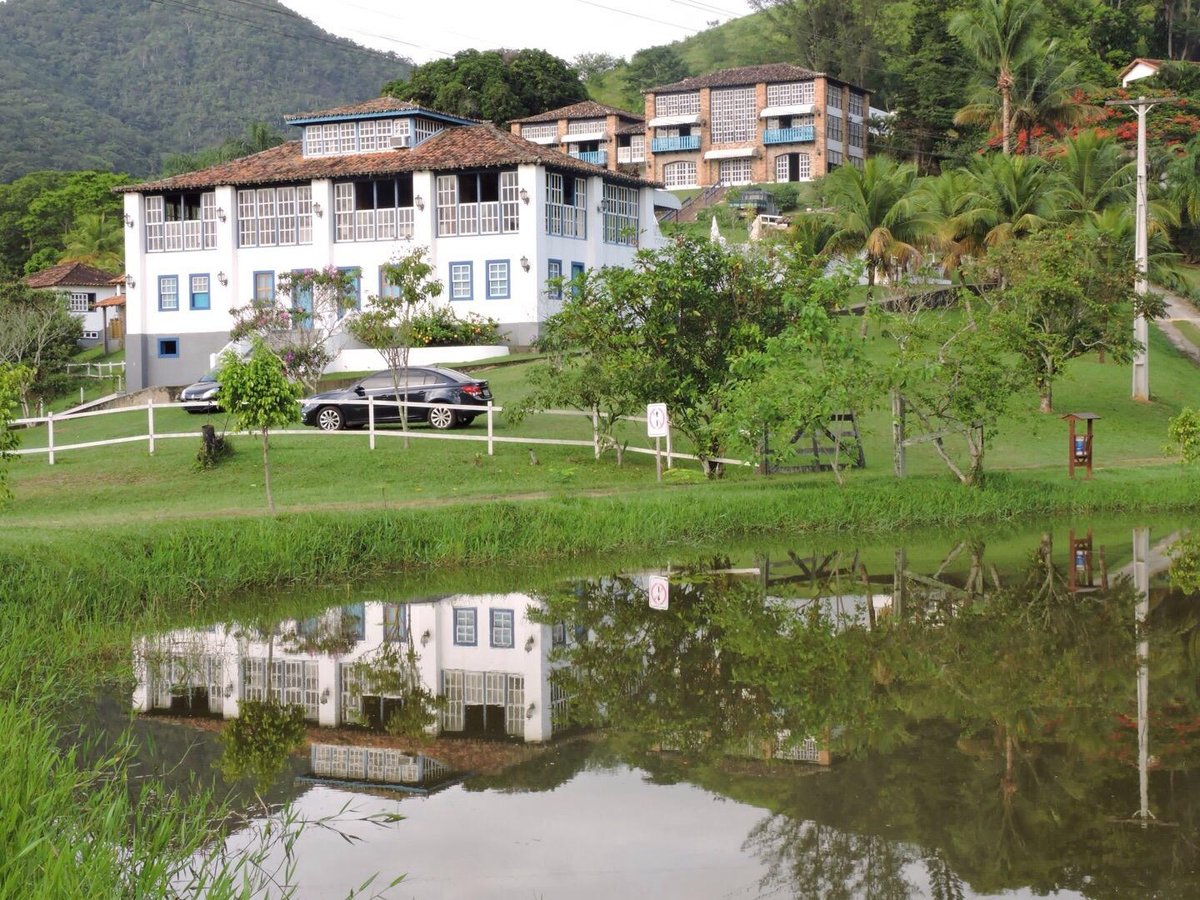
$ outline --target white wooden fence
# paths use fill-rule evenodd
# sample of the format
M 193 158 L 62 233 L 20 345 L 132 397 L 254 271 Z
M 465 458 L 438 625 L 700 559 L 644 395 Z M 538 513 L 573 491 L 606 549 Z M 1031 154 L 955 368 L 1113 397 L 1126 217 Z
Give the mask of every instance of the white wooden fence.
M 12 451 L 13 455 L 30 456 L 45 454 L 50 465 L 55 465 L 57 455 L 63 452 L 127 444 L 145 443 L 149 454 L 154 455 L 157 441 L 183 438 L 194 439 L 198 438 L 198 428 L 181 431 L 163 431 L 155 427 L 155 412 L 168 409 L 184 409 L 195 404 L 173 403 L 156 403 L 151 397 L 145 405 L 15 419 L 13 425 L 27 428 L 46 427 L 47 442 L 45 447 L 27 447 Z M 376 449 L 377 438 L 402 438 L 448 440 L 486 443 L 488 456 L 494 456 L 496 443 L 590 447 L 597 459 L 605 448 L 594 417 L 592 440 L 500 435 L 496 434 L 495 416 L 504 409 L 488 400 L 487 407 L 410 401 L 407 406 L 423 408 L 440 406 L 486 418 L 486 433 L 459 433 L 427 429 L 377 428 L 374 398 L 356 401 L 339 401 L 339 405 L 362 405 L 368 407 L 368 419 L 364 430 L 325 431 L 315 428 L 272 430 L 271 435 L 321 436 L 351 438 L 366 434 L 370 449 Z M 115 415 L 145 416 L 145 433 L 99 440 L 65 443 L 58 441 L 56 426 L 84 419 Z M 699 457 L 673 450 L 668 440 L 666 456 L 668 468 L 677 460 L 699 461 Z M 653 455 L 658 451 L 653 447 L 626 446 L 623 452 Z M 578 410 L 545 410 L 547 414 L 583 417 L 587 414 Z M 733 465 L 753 465 L 741 460 L 720 458 L 713 461 Z M 646 422 L 644 417 L 621 417 L 628 421 Z

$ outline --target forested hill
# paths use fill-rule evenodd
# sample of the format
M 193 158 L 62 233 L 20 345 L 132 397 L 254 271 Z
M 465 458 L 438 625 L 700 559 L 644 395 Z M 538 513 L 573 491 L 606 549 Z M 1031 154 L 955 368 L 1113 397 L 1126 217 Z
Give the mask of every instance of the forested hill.
M 408 73 L 408 63 L 397 56 L 368 50 L 330 35 L 273 0 L 237 4 L 223 0 L 8 0 L 0 3 L 0 184 L 38 169 L 113 169 L 142 176 L 156 173 L 164 156 L 214 145 L 245 130 L 248 123 L 261 120 L 283 132 L 282 115 L 377 97 L 384 83 Z

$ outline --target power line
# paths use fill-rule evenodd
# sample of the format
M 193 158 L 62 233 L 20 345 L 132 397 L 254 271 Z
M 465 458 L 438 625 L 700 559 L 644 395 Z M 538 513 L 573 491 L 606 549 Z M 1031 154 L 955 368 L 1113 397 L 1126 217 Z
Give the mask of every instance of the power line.
M 694 34 L 699 30 L 689 26 L 684 26 L 677 23 L 669 22 L 640 14 L 605 5 L 591 0 L 576 0 L 578 2 L 612 12 L 675 28 Z
M 695 0 L 670 0 L 670 2 L 702 11 L 728 15 L 734 17 L 741 17 L 747 13 L 740 13 L 725 9 Z

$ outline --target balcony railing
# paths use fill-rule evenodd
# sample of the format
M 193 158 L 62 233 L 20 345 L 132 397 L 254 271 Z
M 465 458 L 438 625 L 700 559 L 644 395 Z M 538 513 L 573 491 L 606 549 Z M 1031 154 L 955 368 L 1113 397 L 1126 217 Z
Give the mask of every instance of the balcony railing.
M 571 151 L 569 155 L 582 161 L 600 166 L 605 166 L 607 162 L 607 150 L 597 150 L 595 151 Z
M 765 145 L 786 143 L 811 142 L 815 140 L 815 126 L 809 125 L 789 128 L 773 129 L 765 129 L 763 135 L 763 141 Z
M 652 153 L 660 153 L 678 151 L 688 151 L 700 149 L 700 136 L 682 136 L 677 137 L 653 138 L 652 143 Z

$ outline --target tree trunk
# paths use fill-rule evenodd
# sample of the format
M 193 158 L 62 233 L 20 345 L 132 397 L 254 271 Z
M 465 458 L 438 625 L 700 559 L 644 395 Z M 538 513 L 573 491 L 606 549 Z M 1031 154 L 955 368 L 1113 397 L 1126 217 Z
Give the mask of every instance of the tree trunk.
M 269 434 L 268 429 L 264 427 L 262 430 L 262 440 L 264 475 L 264 483 L 269 512 L 274 515 L 275 511 L 271 488 L 269 458 Z
M 1010 117 L 1011 95 L 1013 80 L 1010 72 L 1005 69 L 999 74 L 998 85 L 1001 96 L 1002 138 L 1002 148 L 1004 155 L 1008 156 L 1011 152 L 1011 124 Z

